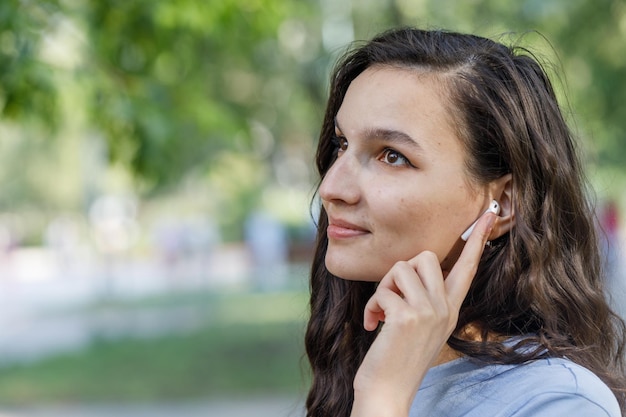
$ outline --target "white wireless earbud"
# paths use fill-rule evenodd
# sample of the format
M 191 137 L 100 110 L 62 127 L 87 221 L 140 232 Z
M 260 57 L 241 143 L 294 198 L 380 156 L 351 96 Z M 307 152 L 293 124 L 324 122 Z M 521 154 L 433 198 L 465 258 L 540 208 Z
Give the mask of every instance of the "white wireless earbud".
M 498 215 L 500 211 L 500 207 L 499 203 L 495 200 L 492 200 L 491 204 L 490 205 L 487 210 L 483 213 L 483 215 L 488 212 L 491 212 L 497 215 Z M 473 230 L 478 222 L 478 218 L 461 236 L 462 241 L 467 241 Z

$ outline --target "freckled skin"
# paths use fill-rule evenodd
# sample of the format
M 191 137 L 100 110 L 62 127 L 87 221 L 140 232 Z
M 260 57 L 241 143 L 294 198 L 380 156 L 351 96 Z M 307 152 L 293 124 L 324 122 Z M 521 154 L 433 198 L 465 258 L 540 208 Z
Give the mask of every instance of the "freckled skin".
M 485 188 L 471 187 L 465 168 L 465 151 L 458 137 L 436 77 L 413 70 L 387 67 L 374 67 L 366 70 L 352 82 L 337 115 L 337 120 L 347 141 L 347 148 L 342 151 L 324 178 L 319 191 L 323 204 L 331 219 L 338 218 L 357 225 L 368 232 L 350 239 L 329 239 L 326 257 L 326 265 L 330 272 L 342 278 L 354 280 L 379 281 L 396 261 L 409 259 L 426 249 L 435 252 L 444 269 L 450 269 L 463 245 L 459 235 L 488 207 L 489 199 Z M 390 129 L 404 132 L 419 144 L 419 148 L 399 144 L 379 143 L 367 137 L 366 131 L 378 128 Z M 402 154 L 414 166 L 392 165 L 380 154 L 388 146 Z

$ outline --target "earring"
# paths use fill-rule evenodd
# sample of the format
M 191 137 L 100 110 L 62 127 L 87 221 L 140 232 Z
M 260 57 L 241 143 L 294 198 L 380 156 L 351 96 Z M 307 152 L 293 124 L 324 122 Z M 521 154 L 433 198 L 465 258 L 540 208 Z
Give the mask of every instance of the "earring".
M 492 242 L 493 241 L 488 240 L 485 245 L 486 247 L 491 248 L 493 247 Z

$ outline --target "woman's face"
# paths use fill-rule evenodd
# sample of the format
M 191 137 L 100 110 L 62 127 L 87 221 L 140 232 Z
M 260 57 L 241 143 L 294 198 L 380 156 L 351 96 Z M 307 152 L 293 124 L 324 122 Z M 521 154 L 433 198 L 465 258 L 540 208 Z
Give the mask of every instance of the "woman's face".
M 459 237 L 481 214 L 490 203 L 486 187 L 473 186 L 465 170 L 465 151 L 455 131 L 445 92 L 436 76 L 414 70 L 383 66 L 368 68 L 351 83 L 336 117 L 337 158 L 323 179 L 319 192 L 329 220 L 326 268 L 336 276 L 351 280 L 380 281 L 395 262 L 410 259 L 426 249 L 435 252 L 445 272 L 452 267 L 464 242 Z

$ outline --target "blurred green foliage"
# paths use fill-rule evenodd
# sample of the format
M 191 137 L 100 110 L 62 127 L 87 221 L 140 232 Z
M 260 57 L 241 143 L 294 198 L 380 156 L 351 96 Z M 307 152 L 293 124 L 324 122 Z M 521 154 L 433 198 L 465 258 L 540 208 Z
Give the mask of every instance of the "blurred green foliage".
M 34 5 L 15 0 L 7 0 L 0 3 L 0 104 L 3 116 L 16 119 L 41 121 L 44 125 L 55 126 L 59 121 L 59 115 L 56 108 L 57 94 L 57 87 L 50 73 L 51 69 L 49 65 L 41 60 L 37 59 L 43 38 L 43 30 L 49 23 L 50 13 L 59 9 L 59 4 L 55 1 L 40 2 Z
M 509 33 L 504 41 L 518 40 L 555 64 L 555 73 L 565 75 L 563 85 L 557 84 L 576 130 L 589 146 L 589 160 L 596 175 L 621 173 L 626 157 L 626 63 L 626 3 L 622 0 L 523 0 L 515 2 L 500 0 L 365 0 L 357 3 L 344 0 L 100 0 L 5 0 L 0 7 L 0 125 L 18 127 L 20 134 L 12 147 L 2 143 L 3 162 L 19 160 L 20 166 L 36 173 L 2 182 L 1 208 L 14 208 L 19 201 L 54 207 L 81 207 L 104 188 L 84 166 L 96 165 L 78 151 L 94 140 L 104 142 L 104 158 L 117 169 L 129 173 L 134 188 L 144 196 L 170 191 L 190 182 L 213 197 L 212 214 L 227 213 L 222 225 L 235 230 L 252 209 L 262 204 L 264 190 L 278 187 L 299 189 L 309 196 L 315 181 L 312 165 L 314 144 L 324 105 L 328 73 L 335 56 L 353 39 L 362 39 L 395 25 L 439 27 L 491 36 Z M 46 162 L 32 158 L 32 150 L 46 147 L 63 149 L 47 169 L 35 169 Z M 51 193 L 60 182 L 74 185 L 78 192 Z M 70 171 L 69 155 L 88 161 Z M 608 193 L 624 185 L 621 180 L 603 185 Z M 50 177 L 53 163 L 64 167 Z
M 311 3 L 272 0 L 242 1 L 237 0 L 185 1 L 166 0 L 157 2 L 147 0 L 125 1 L 110 0 L 90 3 L 83 14 L 89 43 L 85 76 L 97 73 L 100 79 L 92 85 L 89 113 L 94 124 L 110 138 L 111 156 L 125 161 L 150 187 L 167 185 L 196 167 L 214 163 L 221 150 L 232 149 L 243 152 L 254 151 L 253 135 L 255 123 L 262 123 L 280 139 L 297 109 L 281 97 L 301 89 L 296 62 L 281 52 L 277 33 L 287 19 L 302 18 L 312 11 Z

